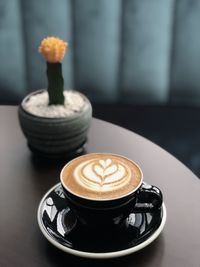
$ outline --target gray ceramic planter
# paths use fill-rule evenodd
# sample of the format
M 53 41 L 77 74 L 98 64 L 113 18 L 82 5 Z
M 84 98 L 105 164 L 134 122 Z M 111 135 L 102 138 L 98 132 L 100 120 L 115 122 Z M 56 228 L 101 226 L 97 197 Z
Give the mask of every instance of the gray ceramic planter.
M 37 152 L 43 155 L 48 156 L 64 156 L 82 147 L 85 142 L 87 137 L 87 133 L 90 125 L 92 114 L 92 107 L 89 100 L 85 96 L 81 94 L 86 104 L 82 110 L 75 113 L 69 117 L 63 118 L 49 118 L 41 117 L 33 115 L 25 110 L 24 105 L 29 99 L 31 95 L 40 93 L 43 90 L 38 90 L 25 97 L 20 106 L 18 112 L 20 124 L 23 132 L 27 140 L 29 146 L 33 152 Z

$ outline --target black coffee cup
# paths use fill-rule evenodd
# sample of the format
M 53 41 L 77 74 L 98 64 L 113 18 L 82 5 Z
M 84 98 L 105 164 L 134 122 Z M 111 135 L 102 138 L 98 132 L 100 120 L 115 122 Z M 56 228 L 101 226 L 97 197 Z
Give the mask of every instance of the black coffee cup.
M 121 226 L 130 213 L 141 213 L 152 212 L 160 208 L 162 204 L 163 200 L 162 194 L 161 190 L 157 187 L 143 182 L 143 174 L 141 169 L 136 163 L 132 161 L 134 165 L 138 166 L 141 176 L 141 180 L 137 187 L 129 193 L 127 195 L 112 199 L 105 200 L 97 199 L 99 200 L 84 197 L 76 194 L 67 188 L 64 182 L 63 175 L 63 171 L 66 166 L 64 166 L 61 172 L 60 178 L 63 190 L 66 200 L 67 204 L 74 213 L 80 223 L 86 226 L 93 227 L 115 227 Z M 66 165 L 69 166 L 70 162 Z

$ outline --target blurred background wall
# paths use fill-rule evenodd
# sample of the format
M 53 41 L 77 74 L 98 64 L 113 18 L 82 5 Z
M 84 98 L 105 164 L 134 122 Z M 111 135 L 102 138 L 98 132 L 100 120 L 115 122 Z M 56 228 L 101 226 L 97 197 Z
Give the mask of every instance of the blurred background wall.
M 116 103 L 120 102 L 146 104 L 172 104 L 200 105 L 200 0 L 83 0 L 37 0 L 33 1 L 21 0 L 0 0 L 0 103 L 18 103 L 29 92 L 37 89 L 46 87 L 45 63 L 37 50 L 41 40 L 47 35 L 54 35 L 69 41 L 69 49 L 64 61 L 63 68 L 66 88 L 73 88 L 81 91 L 88 95 L 93 102 Z
M 54 35 L 66 40 L 69 44 L 69 48 L 63 63 L 63 73 L 65 81 L 65 88 L 73 88 L 86 94 L 92 102 L 93 106 L 94 116 L 120 125 L 144 136 L 163 147 L 183 162 L 200 177 L 200 107 L 200 0 L 0 0 L 0 104 L 19 104 L 23 97 L 28 93 L 37 89 L 46 87 L 46 65 L 37 48 L 44 37 Z

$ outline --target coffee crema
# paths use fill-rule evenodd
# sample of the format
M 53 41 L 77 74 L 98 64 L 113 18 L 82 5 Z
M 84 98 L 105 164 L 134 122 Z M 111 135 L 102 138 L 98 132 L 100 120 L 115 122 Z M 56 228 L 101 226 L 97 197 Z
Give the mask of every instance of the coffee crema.
M 97 200 L 106 200 L 118 198 L 128 194 L 133 191 L 140 185 L 142 178 L 142 174 L 140 168 L 130 160 L 122 156 L 111 154 L 101 153 L 96 154 L 90 154 L 79 157 L 73 160 L 66 165 L 63 169 L 61 174 L 61 178 L 64 184 L 68 191 L 72 193 L 81 197 Z

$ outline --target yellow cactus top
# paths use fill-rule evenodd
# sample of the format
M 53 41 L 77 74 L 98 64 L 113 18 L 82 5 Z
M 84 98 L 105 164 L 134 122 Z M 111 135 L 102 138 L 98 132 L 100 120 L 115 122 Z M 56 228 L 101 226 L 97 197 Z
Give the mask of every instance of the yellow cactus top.
M 54 37 L 48 37 L 43 39 L 39 47 L 39 52 L 43 55 L 47 62 L 52 63 L 57 63 L 62 61 L 64 57 L 66 48 L 68 47 L 68 44 L 62 40 L 58 38 Z

